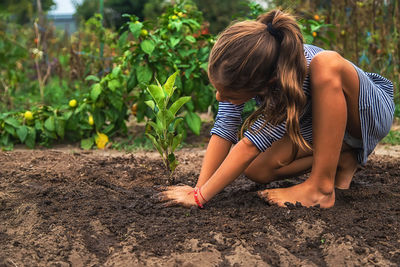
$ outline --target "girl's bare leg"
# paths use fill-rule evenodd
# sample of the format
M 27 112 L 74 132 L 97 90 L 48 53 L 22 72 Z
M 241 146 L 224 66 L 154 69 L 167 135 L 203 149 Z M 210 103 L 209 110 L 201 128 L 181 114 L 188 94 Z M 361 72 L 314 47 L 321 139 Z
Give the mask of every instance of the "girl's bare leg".
M 245 175 L 250 179 L 258 183 L 268 183 L 277 180 L 299 176 L 300 174 L 308 173 L 311 169 L 313 158 L 312 151 L 307 151 L 299 150 L 294 160 L 290 162 L 292 156 L 291 154 L 292 144 L 288 136 L 284 136 L 281 140 L 275 142 L 267 151 L 260 154 L 249 166 L 246 170 Z M 357 168 L 358 163 L 355 154 L 347 144 L 343 143 L 335 178 L 335 187 L 341 189 L 348 189 L 351 181 Z M 264 194 L 261 191 L 261 196 Z
M 350 63 L 346 62 L 338 55 L 333 53 L 328 53 L 320 56 L 311 68 L 311 73 L 319 76 L 312 81 L 313 95 L 313 153 L 312 170 L 310 176 L 305 182 L 288 188 L 266 190 L 262 193 L 271 202 L 284 207 L 286 202 L 294 203 L 299 202 L 304 206 L 311 206 L 318 205 L 323 208 L 328 208 L 333 206 L 335 201 L 335 194 L 334 190 L 337 171 L 339 160 L 341 153 L 342 143 L 346 126 L 352 136 L 360 136 L 358 112 L 358 77 L 356 72 Z M 337 183 L 342 184 L 339 180 L 344 180 L 339 178 Z

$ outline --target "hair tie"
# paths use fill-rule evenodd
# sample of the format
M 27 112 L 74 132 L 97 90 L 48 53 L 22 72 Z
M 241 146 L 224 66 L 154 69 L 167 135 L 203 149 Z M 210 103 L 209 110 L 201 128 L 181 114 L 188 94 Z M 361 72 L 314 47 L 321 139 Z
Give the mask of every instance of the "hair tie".
M 282 32 L 274 27 L 273 26 L 271 22 L 270 21 L 267 25 L 267 30 L 271 35 L 277 39 L 279 43 L 281 43 L 283 38 Z

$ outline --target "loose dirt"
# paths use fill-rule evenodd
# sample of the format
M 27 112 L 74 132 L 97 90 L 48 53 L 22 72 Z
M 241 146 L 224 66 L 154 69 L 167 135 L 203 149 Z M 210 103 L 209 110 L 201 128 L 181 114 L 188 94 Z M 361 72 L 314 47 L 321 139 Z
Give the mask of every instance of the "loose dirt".
M 284 208 L 268 205 L 257 197 L 256 192 L 265 188 L 289 186 L 302 181 L 304 176 L 266 185 L 259 185 L 241 177 L 210 201 L 204 210 L 177 207 L 164 208 L 153 197 L 156 192 L 155 185 L 165 185 L 167 179 L 160 158 L 153 152 L 126 153 L 111 151 L 87 151 L 68 149 L 0 151 L 0 266 L 305 266 L 399 266 L 400 259 L 400 158 L 381 155 L 372 155 L 368 164 L 357 172 L 349 190 L 337 190 L 337 200 L 335 206 L 328 210 L 292 206 Z M 177 156 L 181 163 L 176 172 L 176 182 L 191 185 L 195 184 L 204 154 L 204 148 L 181 149 Z

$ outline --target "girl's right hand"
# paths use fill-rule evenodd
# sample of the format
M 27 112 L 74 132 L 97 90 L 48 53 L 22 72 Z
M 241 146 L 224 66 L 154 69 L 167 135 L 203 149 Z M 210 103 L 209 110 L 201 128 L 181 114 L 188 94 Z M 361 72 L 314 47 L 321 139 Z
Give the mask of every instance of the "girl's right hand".
M 180 205 L 189 208 L 193 206 L 197 206 L 197 205 L 194 198 L 194 188 L 186 185 L 182 185 L 184 186 L 170 186 L 166 188 L 166 191 L 161 192 L 156 195 L 158 199 L 162 202 L 164 202 L 163 206 L 167 207 L 172 206 Z

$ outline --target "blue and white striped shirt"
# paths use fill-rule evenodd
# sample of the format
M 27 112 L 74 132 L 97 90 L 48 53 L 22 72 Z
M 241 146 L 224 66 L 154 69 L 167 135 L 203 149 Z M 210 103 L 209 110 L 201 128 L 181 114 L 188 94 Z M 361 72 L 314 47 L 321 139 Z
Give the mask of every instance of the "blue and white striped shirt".
M 372 152 L 376 145 L 388 132 L 393 119 L 394 108 L 393 95 L 393 86 L 390 81 L 377 74 L 364 72 L 354 65 L 358 73 L 360 80 L 360 96 L 359 100 L 360 112 L 360 118 L 362 126 L 363 142 L 363 147 L 358 155 L 358 162 L 364 164 L 368 155 Z M 220 102 L 219 107 L 214 126 L 211 131 L 211 134 L 215 134 L 236 144 L 238 140 L 238 130 L 242 123 L 241 114 L 245 104 L 235 105 L 229 102 Z M 245 131 L 244 136 L 248 138 L 262 153 L 273 144 L 272 143 L 282 138 L 286 132 L 286 124 L 285 122 L 275 126 L 269 123 L 264 126 L 264 120 L 260 118 L 255 121 L 251 127 L 252 131 Z M 308 74 L 303 84 L 303 88 L 307 101 L 302 115 L 300 118 L 300 132 L 306 141 L 312 144 L 312 114 L 311 93 L 310 78 Z M 308 67 L 313 57 L 324 49 L 311 45 L 304 45 L 304 53 Z M 375 114 L 365 114 L 364 110 L 369 110 L 374 113 L 379 114 L 378 118 Z M 369 108 L 365 109 L 366 105 Z

